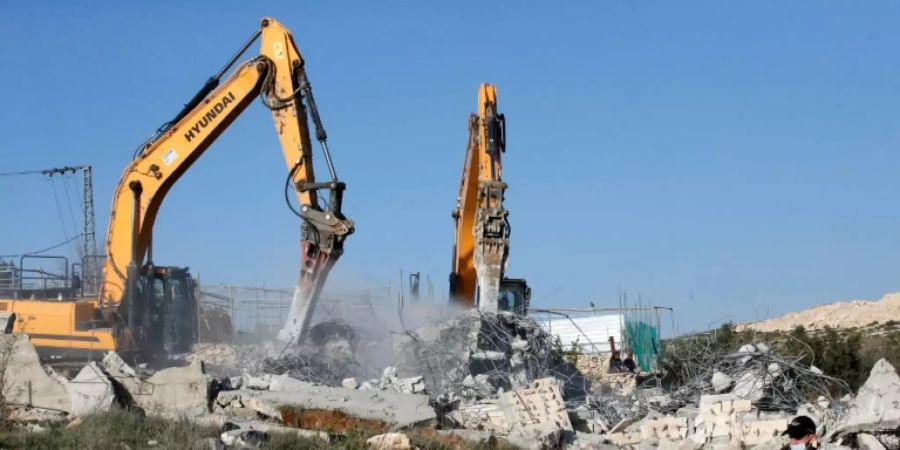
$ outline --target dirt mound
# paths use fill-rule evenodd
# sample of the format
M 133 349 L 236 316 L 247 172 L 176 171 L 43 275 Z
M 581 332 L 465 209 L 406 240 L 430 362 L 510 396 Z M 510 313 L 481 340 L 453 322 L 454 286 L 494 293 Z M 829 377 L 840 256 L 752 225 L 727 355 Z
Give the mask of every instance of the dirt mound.
M 768 332 L 773 331 L 786 331 L 801 325 L 808 329 L 822 329 L 826 327 L 837 328 L 855 328 L 884 323 L 891 321 L 900 321 L 900 293 L 886 294 L 880 301 L 854 300 L 849 302 L 839 302 L 817 306 L 803 311 L 790 313 L 780 317 L 764 321 L 744 324 L 739 325 L 739 329 L 751 328 L 760 331 Z

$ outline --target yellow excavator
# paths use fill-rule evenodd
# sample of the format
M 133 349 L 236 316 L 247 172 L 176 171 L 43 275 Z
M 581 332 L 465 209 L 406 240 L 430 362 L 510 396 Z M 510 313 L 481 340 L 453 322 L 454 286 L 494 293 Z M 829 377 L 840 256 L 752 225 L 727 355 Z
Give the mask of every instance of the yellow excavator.
M 155 265 L 152 255 L 154 221 L 169 190 L 227 127 L 237 118 L 254 99 L 259 98 L 272 115 L 286 165 L 285 200 L 301 221 L 301 266 L 297 290 L 285 328 L 288 339 L 302 340 L 317 300 L 331 267 L 343 252 L 343 240 L 354 231 L 353 222 L 342 215 L 342 198 L 345 187 L 336 174 L 302 57 L 290 32 L 273 18 L 263 18 L 260 27 L 219 72 L 212 76 L 173 119 L 163 125 L 137 150 L 114 191 L 99 293 L 95 296 L 78 298 L 79 283 L 72 283 L 57 289 L 27 289 L 16 274 L 8 272 L 6 298 L 0 298 L 0 314 L 8 318 L 7 332 L 27 333 L 42 355 L 58 358 L 77 357 L 108 350 L 163 355 L 188 351 L 195 338 L 198 306 L 194 294 L 194 283 L 187 268 Z M 312 120 L 329 173 L 329 181 L 316 181 L 308 120 Z M 236 64 L 255 41 L 260 40 L 260 54 Z M 289 191 L 294 191 L 300 207 L 292 206 Z M 327 202 L 319 196 L 327 190 Z
M 524 279 L 505 278 L 505 272 L 508 264 L 510 228 L 507 211 L 503 204 L 505 192 L 507 186 L 502 180 L 502 169 L 501 156 L 506 150 L 506 128 L 504 115 L 498 112 L 496 88 L 491 84 L 481 84 L 478 90 L 478 111 L 469 116 L 469 135 L 457 204 L 452 214 L 455 222 L 455 240 L 453 248 L 453 265 L 450 277 L 450 296 L 452 301 L 487 312 L 495 313 L 502 310 L 526 314 L 532 292 Z

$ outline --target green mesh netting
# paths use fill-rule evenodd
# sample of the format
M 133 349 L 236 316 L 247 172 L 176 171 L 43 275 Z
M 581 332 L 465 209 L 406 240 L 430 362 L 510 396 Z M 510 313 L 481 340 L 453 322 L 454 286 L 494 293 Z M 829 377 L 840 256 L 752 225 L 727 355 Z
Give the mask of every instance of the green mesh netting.
M 658 328 L 645 321 L 626 319 L 626 339 L 630 349 L 633 353 L 636 364 L 643 372 L 652 372 L 656 371 L 661 367 L 662 351 L 659 344 Z

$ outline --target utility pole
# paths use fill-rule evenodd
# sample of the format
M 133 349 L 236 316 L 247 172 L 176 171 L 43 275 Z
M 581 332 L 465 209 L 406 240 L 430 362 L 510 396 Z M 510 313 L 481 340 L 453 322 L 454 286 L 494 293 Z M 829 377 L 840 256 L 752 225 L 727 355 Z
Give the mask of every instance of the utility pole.
M 99 292 L 100 278 L 100 266 L 97 261 L 97 255 L 95 221 L 92 176 L 92 168 L 89 164 L 84 166 L 68 166 L 43 170 L 39 172 L 46 176 L 73 174 L 80 171 L 83 179 L 82 200 L 83 221 L 82 240 L 82 279 L 84 292 L 92 294 Z
M 97 253 L 95 223 L 93 190 L 92 177 L 92 168 L 89 164 L 81 167 L 83 179 L 83 259 L 83 280 L 87 293 L 96 293 L 99 291 L 100 279 L 100 267 L 97 260 Z

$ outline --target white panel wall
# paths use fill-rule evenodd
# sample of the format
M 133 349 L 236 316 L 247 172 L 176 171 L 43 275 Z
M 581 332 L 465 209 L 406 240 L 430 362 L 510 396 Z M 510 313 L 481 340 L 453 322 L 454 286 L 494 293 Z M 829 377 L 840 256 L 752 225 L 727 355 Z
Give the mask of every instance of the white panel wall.
M 622 324 L 622 316 L 617 314 L 588 316 L 567 318 L 563 316 L 549 316 L 537 313 L 533 318 L 537 320 L 543 328 L 551 334 L 560 338 L 564 349 L 568 349 L 576 340 L 583 353 L 610 352 L 609 337 L 614 337 L 618 349 L 623 341 Z M 577 324 L 577 328 L 573 323 Z

